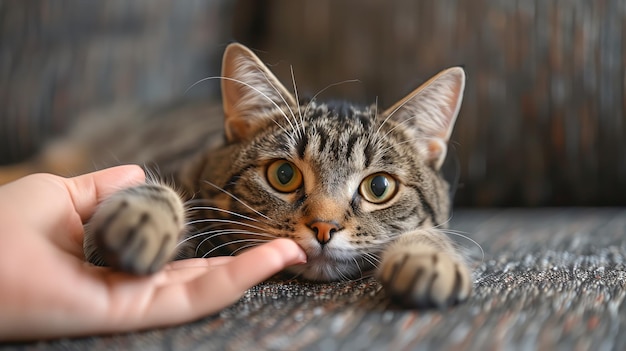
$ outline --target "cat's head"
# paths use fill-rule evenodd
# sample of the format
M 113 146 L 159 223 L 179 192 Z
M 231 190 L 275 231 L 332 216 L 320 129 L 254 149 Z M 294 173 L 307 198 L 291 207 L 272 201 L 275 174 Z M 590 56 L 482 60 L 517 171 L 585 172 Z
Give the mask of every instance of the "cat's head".
M 376 105 L 361 107 L 345 103 L 326 104 L 315 100 L 300 103 L 251 51 L 238 44 L 231 44 L 224 55 L 222 89 L 227 141 L 237 149 L 224 184 L 218 185 L 229 193 L 229 208 L 253 219 L 236 218 L 252 226 L 240 226 L 243 246 L 269 237 L 284 237 L 294 239 L 307 253 L 309 263 L 291 269 L 305 278 L 313 280 L 332 280 L 357 277 L 379 263 L 378 255 L 385 246 L 401 233 L 419 228 L 446 225 L 450 203 L 447 184 L 441 175 L 440 169 L 446 154 L 448 141 L 461 104 L 466 75 L 460 67 L 443 71 L 388 109 L 380 112 Z

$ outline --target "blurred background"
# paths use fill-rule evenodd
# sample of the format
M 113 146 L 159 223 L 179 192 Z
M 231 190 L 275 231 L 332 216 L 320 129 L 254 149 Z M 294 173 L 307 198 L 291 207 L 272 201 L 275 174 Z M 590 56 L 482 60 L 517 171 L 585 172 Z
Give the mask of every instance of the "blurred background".
M 336 85 L 323 96 L 370 103 L 378 99 L 379 106 L 388 107 L 442 69 L 463 64 L 468 74 L 465 98 L 453 137 L 453 146 L 460 158 L 461 182 L 456 201 L 460 206 L 605 206 L 626 205 L 626 2 L 619 0 L 579 0 L 557 1 L 535 0 L 395 0 L 318 0 L 300 1 L 286 0 L 192 1 L 158 0 L 58 1 L 0 1 L 0 165 L 21 161 L 36 152 L 48 139 L 65 131 L 86 110 L 125 101 L 153 105 L 181 98 L 218 98 L 220 84 L 200 84 L 185 94 L 185 90 L 200 78 L 219 74 L 222 52 L 230 41 L 240 41 L 255 50 L 289 88 L 291 64 L 300 93 L 312 95 L 331 84 L 357 78 L 359 82 Z

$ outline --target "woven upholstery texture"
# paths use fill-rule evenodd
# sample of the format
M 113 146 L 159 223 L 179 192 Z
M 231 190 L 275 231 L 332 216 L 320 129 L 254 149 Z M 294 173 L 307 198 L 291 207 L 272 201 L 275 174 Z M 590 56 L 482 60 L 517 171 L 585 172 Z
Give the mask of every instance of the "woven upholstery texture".
M 405 310 L 391 304 L 375 279 L 364 279 L 359 281 L 322 284 L 301 282 L 270 281 L 250 289 L 238 303 L 216 315 L 178 327 L 121 335 L 62 340 L 0 347 L 4 350 L 300 350 L 498 350 L 622 350 L 626 348 L 626 243 L 626 209 L 556 209 L 458 210 L 453 220 L 452 227 L 467 234 L 483 246 L 485 253 L 484 259 L 475 245 L 463 239 L 458 242 L 474 257 L 474 294 L 467 303 L 444 311 L 421 311 Z

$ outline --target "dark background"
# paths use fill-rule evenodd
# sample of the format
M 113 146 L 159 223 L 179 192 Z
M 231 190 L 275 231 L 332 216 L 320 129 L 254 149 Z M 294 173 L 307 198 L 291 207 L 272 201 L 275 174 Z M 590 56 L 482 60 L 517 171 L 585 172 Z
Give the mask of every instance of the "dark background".
M 49 138 L 62 132 L 87 110 L 123 101 L 154 105 L 180 98 L 214 97 L 219 95 L 219 84 L 202 84 L 185 93 L 189 86 L 203 77 L 219 74 L 221 55 L 227 43 L 236 40 L 252 47 L 290 87 L 289 66 L 293 66 L 299 92 L 311 95 L 333 83 L 356 78 L 360 83 L 345 83 L 329 89 L 324 96 L 371 103 L 377 98 L 380 106 L 389 106 L 443 68 L 463 64 L 468 74 L 466 96 L 453 138 L 453 147 L 460 156 L 462 175 L 456 203 L 463 206 L 626 205 L 626 108 L 624 99 L 626 80 L 626 3 L 620 0 L 591 1 L 499 0 L 460 1 L 446 0 L 348 1 L 344 0 L 278 1 L 125 1 L 121 0 L 93 1 L 0 1 L 0 163 L 13 163 L 31 155 Z

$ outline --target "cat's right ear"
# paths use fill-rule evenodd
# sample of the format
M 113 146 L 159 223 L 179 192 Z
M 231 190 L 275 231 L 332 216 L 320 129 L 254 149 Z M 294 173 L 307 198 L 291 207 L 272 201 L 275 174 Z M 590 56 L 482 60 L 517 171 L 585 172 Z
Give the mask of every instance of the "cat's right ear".
M 226 48 L 223 59 L 221 83 L 226 136 L 230 142 L 250 139 L 260 129 L 268 123 L 272 123 L 275 116 L 275 111 L 295 107 L 295 100 L 291 94 L 253 52 L 241 44 L 233 43 Z

